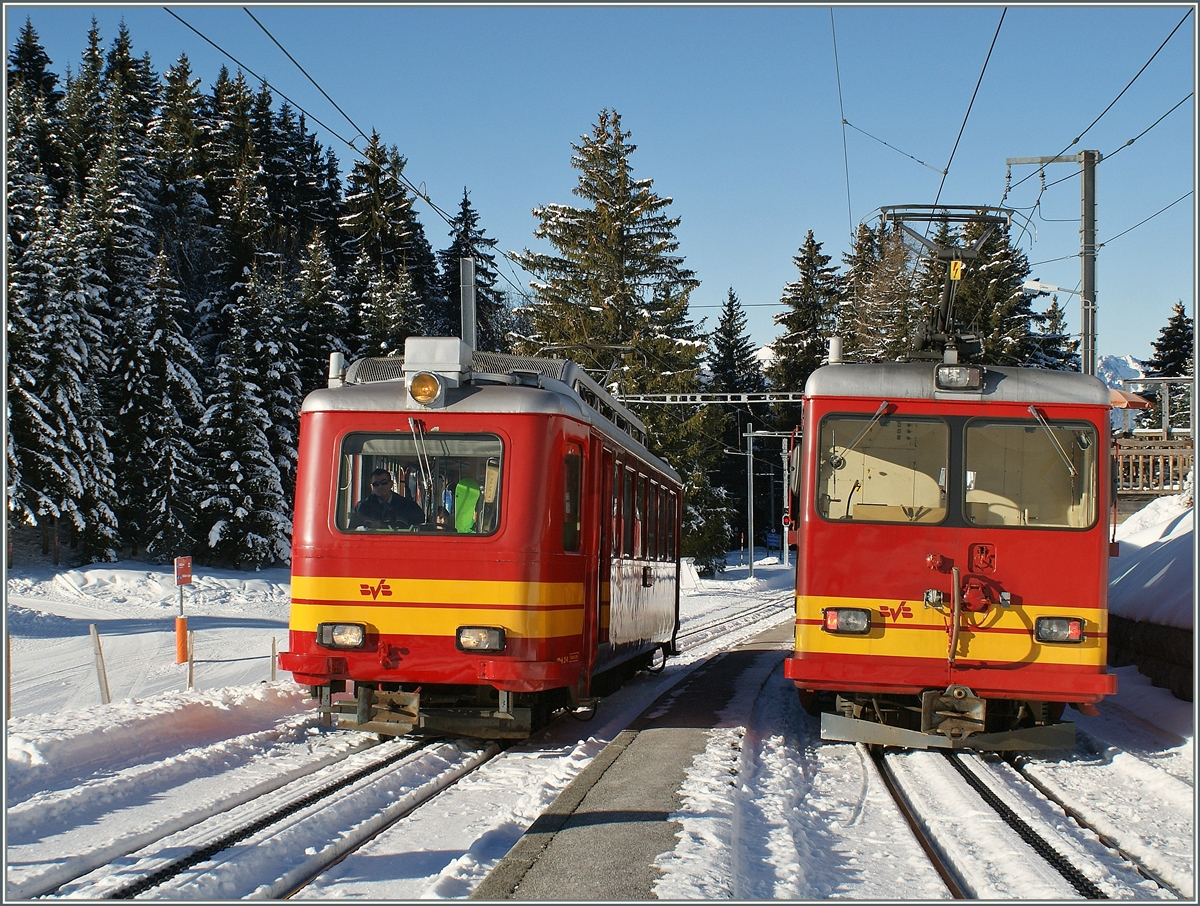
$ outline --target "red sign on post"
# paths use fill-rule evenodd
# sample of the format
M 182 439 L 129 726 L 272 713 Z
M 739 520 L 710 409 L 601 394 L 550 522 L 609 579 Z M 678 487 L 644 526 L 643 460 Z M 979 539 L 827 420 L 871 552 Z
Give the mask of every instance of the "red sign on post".
M 192 584 L 192 558 L 188 556 L 174 558 L 174 569 L 175 585 L 178 586 Z

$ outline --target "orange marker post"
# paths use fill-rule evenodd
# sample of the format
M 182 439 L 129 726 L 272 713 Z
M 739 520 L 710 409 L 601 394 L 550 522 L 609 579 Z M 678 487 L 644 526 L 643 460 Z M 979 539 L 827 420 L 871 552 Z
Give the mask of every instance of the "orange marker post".
M 182 664 L 188 661 L 188 638 L 187 621 L 183 611 L 183 586 L 192 584 L 191 556 L 175 557 L 174 564 L 175 585 L 179 588 L 179 614 L 175 620 L 176 638 L 176 664 Z

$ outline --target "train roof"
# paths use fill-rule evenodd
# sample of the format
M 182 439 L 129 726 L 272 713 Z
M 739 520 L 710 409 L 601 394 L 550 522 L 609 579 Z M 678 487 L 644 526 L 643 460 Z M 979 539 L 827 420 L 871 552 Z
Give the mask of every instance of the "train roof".
M 841 363 L 822 366 L 812 373 L 805 386 L 805 395 L 809 397 L 866 397 L 880 399 L 914 399 L 1076 404 L 1110 406 L 1110 390 L 1099 378 L 1075 372 L 988 365 L 984 369 L 983 391 L 969 392 L 938 390 L 935 385 L 936 362 L 884 362 L 880 363 Z
M 315 390 L 304 399 L 301 411 L 436 411 L 562 415 L 589 423 L 623 447 L 631 448 L 677 482 L 681 480 L 677 472 L 646 447 L 646 429 L 641 420 L 615 399 L 575 363 L 568 360 L 539 358 L 469 350 L 464 344 L 462 361 L 458 364 L 457 386 L 447 390 L 443 409 L 431 410 L 413 401 L 407 391 L 405 377 L 405 356 L 369 357 L 352 362 L 346 370 L 343 385 Z M 409 359 L 416 358 L 406 344 Z

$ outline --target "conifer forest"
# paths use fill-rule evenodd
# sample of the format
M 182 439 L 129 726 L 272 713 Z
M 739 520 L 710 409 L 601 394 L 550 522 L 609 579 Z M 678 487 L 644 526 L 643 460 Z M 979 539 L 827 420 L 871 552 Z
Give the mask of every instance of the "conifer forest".
M 578 176 L 573 199 L 530 199 L 537 225 L 529 249 L 499 250 L 465 186 L 454 214 L 424 222 L 428 209 L 405 175 L 405 155 L 375 132 L 345 164 L 310 131 L 304 115 L 237 72 L 194 73 L 184 55 L 158 73 L 125 28 L 107 43 L 93 26 L 77 59 L 57 73 L 28 22 L 9 53 L 6 88 L 7 330 L 6 497 L 8 528 L 37 527 L 79 562 L 113 561 L 127 554 L 251 569 L 288 562 L 300 407 L 305 394 L 326 384 L 329 356 L 398 356 L 408 335 L 459 335 L 459 258 L 475 259 L 479 349 L 573 359 L 617 394 L 800 390 L 838 334 L 848 361 L 888 361 L 904 354 L 910 333 L 937 305 L 944 274 L 885 221 L 863 224 L 838 263 L 811 231 L 796 237 L 795 278 L 780 289 L 777 336 L 764 356 L 751 344 L 736 287 L 719 288 L 725 303 L 713 327 L 690 316 L 689 301 L 701 283 L 678 241 L 671 203 L 633 164 L 636 147 L 616 110 L 601 110 L 561 158 Z M 685 478 L 684 555 L 716 567 L 746 529 L 746 456 L 736 456 L 748 427 L 789 432 L 799 421 L 794 405 L 637 406 L 652 447 Z M 1040 312 L 1023 286 L 1030 265 L 1006 229 L 987 238 L 957 290 L 956 311 L 984 340 L 983 362 L 1078 370 L 1077 341 L 1068 336 L 1057 300 Z M 763 481 L 754 521 L 762 532 L 780 485 Z M 781 466 L 777 441 L 754 454 L 764 472 Z M 525 273 L 523 287 L 501 276 L 501 255 Z M 971 243 L 970 225 L 943 241 Z

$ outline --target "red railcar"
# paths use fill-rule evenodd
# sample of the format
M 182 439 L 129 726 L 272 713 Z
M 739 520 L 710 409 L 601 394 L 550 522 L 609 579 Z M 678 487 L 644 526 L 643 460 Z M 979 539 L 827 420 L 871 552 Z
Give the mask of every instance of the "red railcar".
M 1073 745 L 1073 724 L 1059 720 L 1067 702 L 1086 712 L 1116 689 L 1116 678 L 1106 673 L 1108 520 L 1112 499 L 1108 389 L 1094 376 L 1032 369 L 913 362 L 826 365 L 807 381 L 796 518 L 798 537 L 795 650 L 784 666 L 810 712 L 822 711 L 822 737 L 911 747 L 1052 748 Z
M 446 733 L 493 738 L 521 738 L 546 722 L 555 711 L 577 706 L 631 673 L 673 653 L 678 621 L 679 476 L 644 446 L 644 426 L 571 362 L 473 352 L 456 338 L 409 338 L 403 358 L 362 359 L 306 399 L 302 410 L 293 543 L 290 648 L 280 660 L 341 725 L 385 734 Z M 372 492 L 371 476 L 420 508 L 419 520 L 368 521 L 357 511 Z

